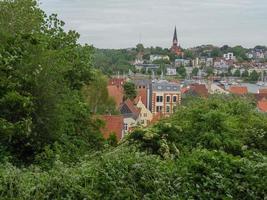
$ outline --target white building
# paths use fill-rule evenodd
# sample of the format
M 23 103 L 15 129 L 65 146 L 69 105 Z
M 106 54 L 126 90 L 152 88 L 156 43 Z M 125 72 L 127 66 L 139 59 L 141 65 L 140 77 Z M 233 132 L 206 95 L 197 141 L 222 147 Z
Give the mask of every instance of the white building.
M 233 53 L 231 52 L 229 53 L 223 55 L 223 56 L 225 60 L 235 60 L 235 57 Z
M 185 66 L 189 66 L 190 64 L 190 60 L 184 59 L 176 59 L 175 61 L 175 65 L 176 67 Z
M 169 61 L 170 60 L 169 56 L 163 55 L 150 55 L 150 62 L 153 62 L 157 60 L 168 60 Z
M 177 74 L 176 68 L 173 68 L 169 67 L 165 70 L 167 70 L 166 75 L 171 76 L 173 76 Z

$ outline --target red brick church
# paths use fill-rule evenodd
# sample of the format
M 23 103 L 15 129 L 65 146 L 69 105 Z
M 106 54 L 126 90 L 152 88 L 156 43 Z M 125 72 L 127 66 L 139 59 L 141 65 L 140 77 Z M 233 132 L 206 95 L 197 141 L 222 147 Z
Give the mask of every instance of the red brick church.
M 177 38 L 177 34 L 176 27 L 175 27 L 173 39 L 173 43 L 172 46 L 170 50 L 178 56 L 184 57 L 183 56 L 184 54 L 181 48 Z

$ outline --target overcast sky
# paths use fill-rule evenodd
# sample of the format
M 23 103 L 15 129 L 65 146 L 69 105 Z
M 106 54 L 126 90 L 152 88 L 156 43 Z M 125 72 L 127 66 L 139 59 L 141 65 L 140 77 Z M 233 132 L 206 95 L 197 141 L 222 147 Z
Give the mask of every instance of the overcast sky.
M 140 41 L 146 46 L 154 46 L 169 47 L 171 44 L 175 24 L 177 26 L 178 36 L 181 46 L 186 48 L 204 44 L 212 44 L 221 46 L 222 44 L 235 45 L 240 44 L 246 47 L 252 47 L 258 44 L 267 45 L 267 0 L 40 0 L 41 8 L 49 14 L 56 13 L 66 24 L 66 30 L 73 29 L 81 34 L 80 42 L 91 44 L 99 48 L 122 48 L 133 47 Z

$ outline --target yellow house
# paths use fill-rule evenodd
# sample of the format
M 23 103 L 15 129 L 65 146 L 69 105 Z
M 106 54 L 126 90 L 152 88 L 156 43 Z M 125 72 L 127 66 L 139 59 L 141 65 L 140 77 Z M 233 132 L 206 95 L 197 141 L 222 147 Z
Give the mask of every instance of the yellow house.
M 142 125 L 143 126 L 148 126 L 149 122 L 151 122 L 153 117 L 153 115 L 150 111 L 150 110 L 146 108 L 146 107 L 143 103 L 141 99 L 141 97 L 139 97 L 138 104 L 137 102 L 136 106 L 140 111 L 139 116 L 137 120 L 138 124 Z

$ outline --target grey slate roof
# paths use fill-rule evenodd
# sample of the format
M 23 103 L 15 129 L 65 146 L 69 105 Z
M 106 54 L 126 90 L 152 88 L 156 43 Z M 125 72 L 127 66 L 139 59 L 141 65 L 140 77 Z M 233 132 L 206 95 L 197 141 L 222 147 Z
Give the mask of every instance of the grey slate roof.
M 155 91 L 166 91 L 179 92 L 180 90 L 180 85 L 176 83 L 172 83 L 165 80 L 158 80 L 160 81 L 156 81 L 152 83 L 152 90 Z

